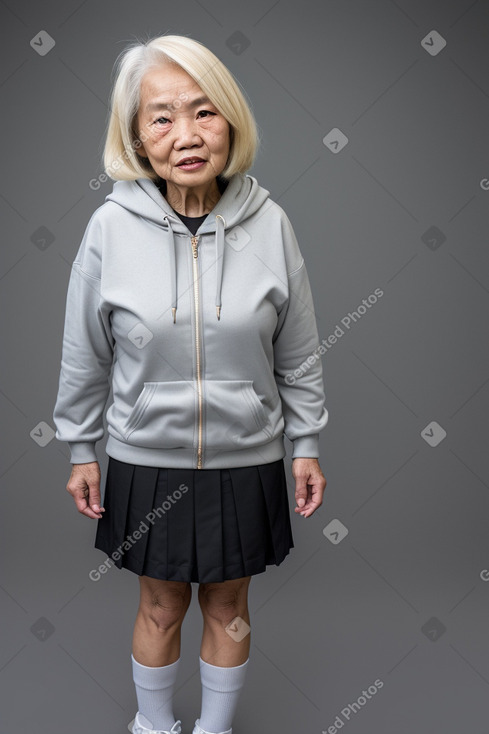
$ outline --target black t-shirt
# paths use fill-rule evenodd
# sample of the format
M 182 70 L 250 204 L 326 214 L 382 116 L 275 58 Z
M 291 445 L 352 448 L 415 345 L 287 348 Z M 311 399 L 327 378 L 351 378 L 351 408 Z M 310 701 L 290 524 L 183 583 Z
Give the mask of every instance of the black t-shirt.
M 181 214 L 173 209 L 175 212 L 184 223 L 193 235 L 195 235 L 198 229 L 208 215 L 208 213 L 198 217 L 191 217 Z M 164 197 L 166 197 L 167 185 L 166 180 L 159 178 L 155 183 L 158 188 Z M 218 175 L 216 178 L 218 187 L 222 196 L 229 182 L 225 180 Z

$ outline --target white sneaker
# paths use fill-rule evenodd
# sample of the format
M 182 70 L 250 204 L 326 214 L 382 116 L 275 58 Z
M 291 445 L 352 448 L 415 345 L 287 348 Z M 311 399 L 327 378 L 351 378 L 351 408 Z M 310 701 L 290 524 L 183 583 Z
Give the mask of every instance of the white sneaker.
M 149 729 L 145 727 L 141 724 L 138 711 L 135 717 L 134 722 L 132 729 L 132 734 L 181 734 L 181 721 L 177 720 L 169 731 L 167 730 L 157 730 Z
M 223 732 L 216 733 L 212 733 L 208 732 L 205 730 L 199 725 L 200 719 L 195 720 L 195 725 L 192 734 L 232 734 L 232 728 Z

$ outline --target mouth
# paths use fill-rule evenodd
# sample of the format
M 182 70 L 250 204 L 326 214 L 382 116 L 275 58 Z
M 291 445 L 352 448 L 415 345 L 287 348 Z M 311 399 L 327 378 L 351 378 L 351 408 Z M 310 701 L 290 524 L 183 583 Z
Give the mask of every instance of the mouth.
M 203 166 L 206 161 L 198 157 L 187 157 L 176 165 L 183 170 L 195 170 Z

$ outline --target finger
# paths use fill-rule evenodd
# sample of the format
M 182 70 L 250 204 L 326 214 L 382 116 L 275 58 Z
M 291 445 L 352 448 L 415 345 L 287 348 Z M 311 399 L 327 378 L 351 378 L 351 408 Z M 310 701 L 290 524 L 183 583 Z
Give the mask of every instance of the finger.
M 300 508 L 304 507 L 307 501 L 308 495 L 308 489 L 307 482 L 308 478 L 305 474 L 301 476 L 297 476 L 296 479 L 295 497 L 297 505 Z
M 298 514 L 305 516 L 311 514 L 314 509 L 315 509 L 309 500 L 301 507 L 297 507 L 293 510 Z
M 309 502 L 301 509 L 296 508 L 297 513 L 304 517 L 308 517 L 313 514 L 313 512 L 318 508 L 319 504 L 315 506 Z
M 307 503 L 305 507 L 302 509 L 305 511 L 309 514 L 311 514 L 315 511 L 321 506 L 322 502 L 323 501 L 317 500 L 318 501 L 312 500 L 311 501 Z
M 82 512 L 86 509 L 87 505 L 87 503 L 86 498 L 82 495 L 84 494 L 77 493 L 73 495 L 73 498 L 78 511 Z
M 90 497 L 90 501 L 89 503 L 95 512 L 101 513 L 105 512 L 105 508 L 101 507 L 100 506 L 100 494 L 98 494 L 98 497 L 94 498 Z
M 84 488 L 86 489 L 78 490 L 73 493 L 73 498 L 75 502 L 77 508 L 80 513 L 92 519 L 100 519 L 102 516 L 101 511 L 95 507 L 92 510 L 91 503 L 89 500 L 89 488 Z
M 100 507 L 101 498 L 100 491 L 100 484 L 98 479 L 89 483 L 88 498 L 89 496 L 88 503 L 94 512 L 98 513 L 99 516 L 101 516 L 101 512 L 105 512 L 105 508 Z
M 91 519 L 99 519 L 103 517 L 102 513 L 97 513 L 93 511 L 91 507 L 87 506 L 86 509 L 81 511 L 85 516 Z
M 323 497 L 323 490 L 322 485 L 318 486 L 320 487 L 310 486 L 310 495 L 307 499 L 306 503 L 302 507 L 301 509 L 296 507 L 295 512 L 300 514 L 305 517 L 309 517 L 311 515 L 321 506 Z
M 73 498 L 75 502 L 77 508 L 80 513 L 88 517 L 93 518 L 97 518 L 97 516 L 92 509 L 88 506 L 87 500 L 84 496 L 77 493 Z
M 92 500 L 88 503 L 87 512 L 84 513 L 91 517 L 95 517 L 99 519 L 103 517 L 103 512 L 105 512 L 105 508 L 100 508 L 99 504 L 100 498 L 99 501 L 93 504 Z M 87 514 L 89 510 L 90 514 Z

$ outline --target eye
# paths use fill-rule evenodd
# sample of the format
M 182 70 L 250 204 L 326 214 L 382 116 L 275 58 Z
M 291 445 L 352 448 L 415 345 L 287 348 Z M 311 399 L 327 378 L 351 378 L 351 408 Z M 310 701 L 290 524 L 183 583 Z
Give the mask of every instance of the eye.
M 168 118 L 162 117 L 160 117 L 156 119 L 153 124 L 157 124 L 158 123 L 162 120 L 166 121 L 164 122 L 169 122 Z
M 200 114 L 199 115 L 203 113 L 207 115 L 213 115 L 217 114 L 213 112 L 208 110 L 200 110 L 198 114 Z

